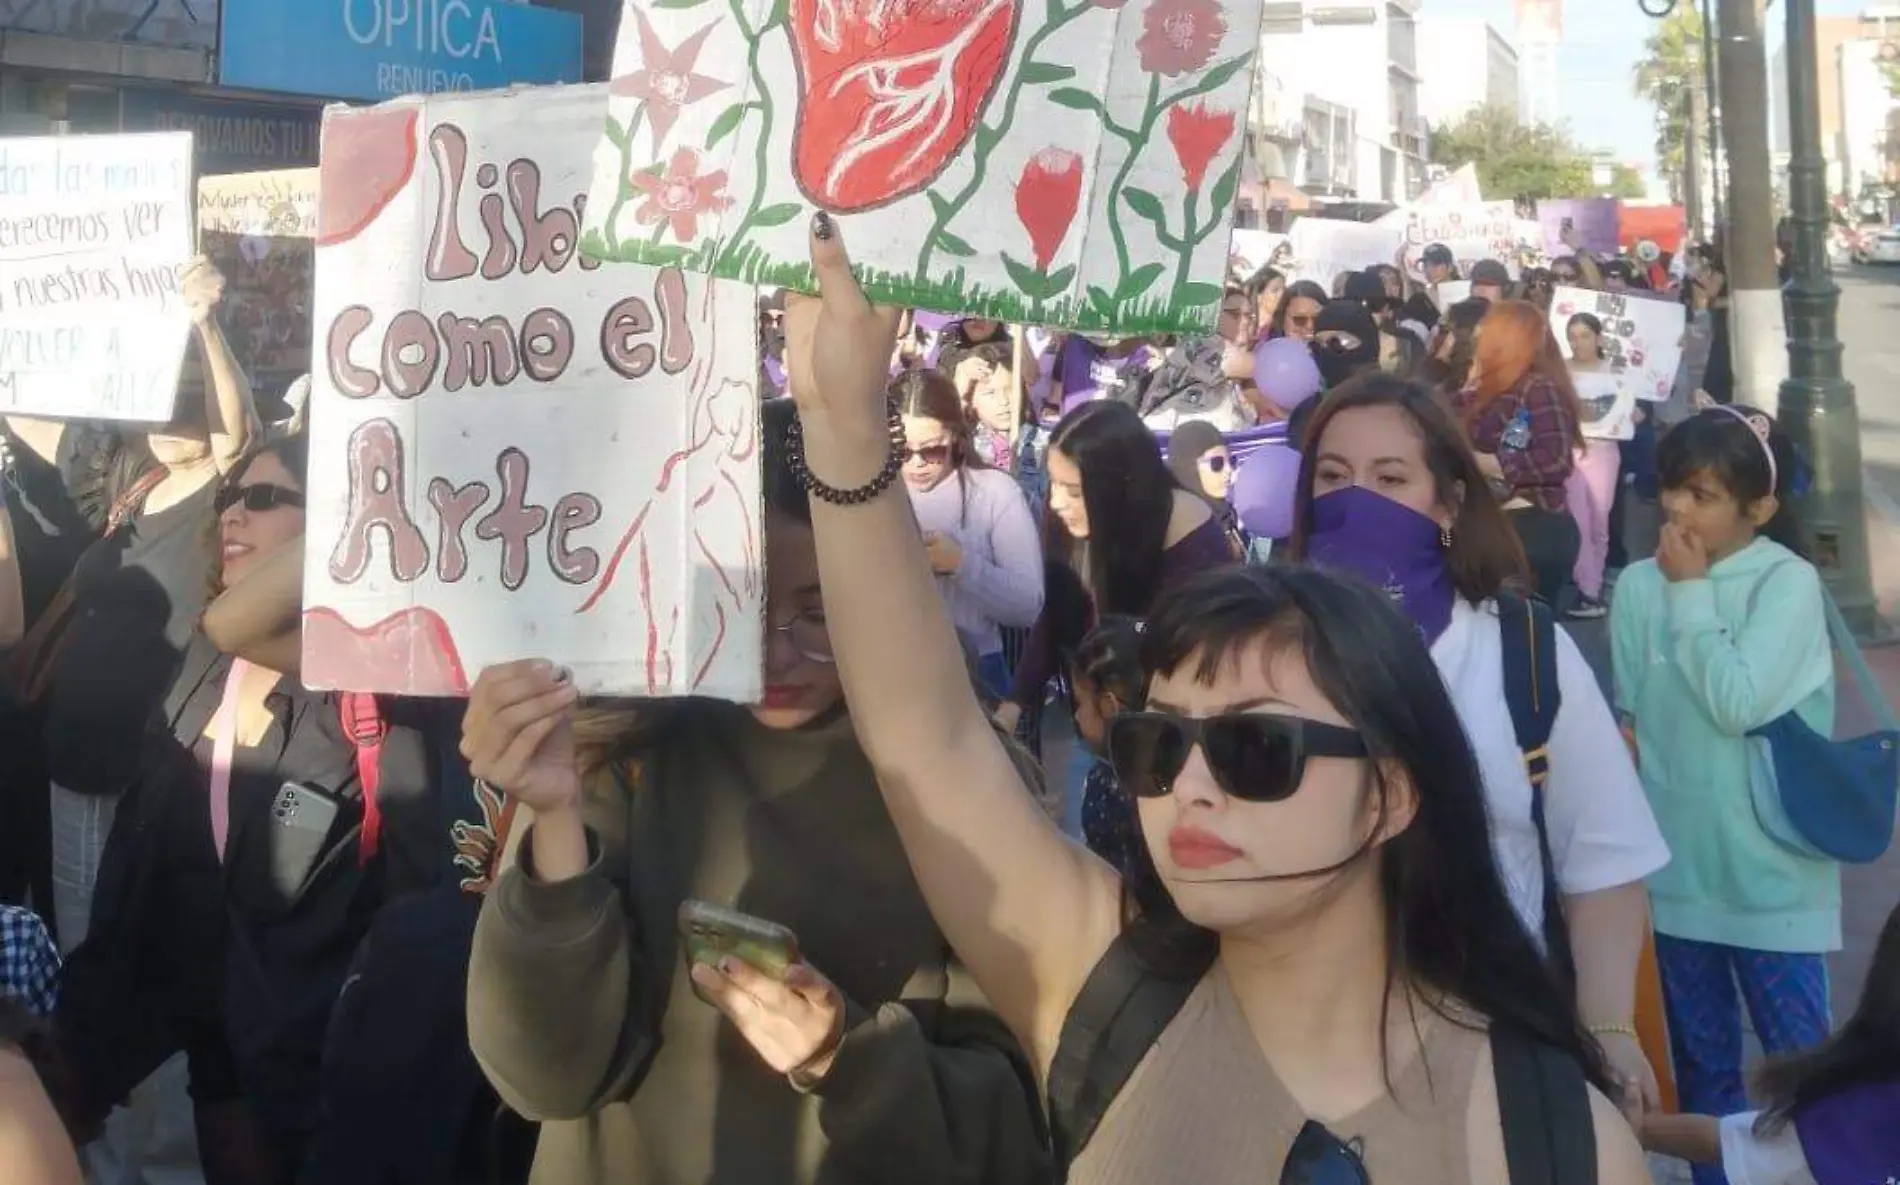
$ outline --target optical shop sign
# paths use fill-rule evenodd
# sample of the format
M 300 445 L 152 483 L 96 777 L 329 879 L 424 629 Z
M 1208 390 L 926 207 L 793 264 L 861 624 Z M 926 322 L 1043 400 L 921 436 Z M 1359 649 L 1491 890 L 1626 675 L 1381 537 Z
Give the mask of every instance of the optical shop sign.
M 494 89 L 511 85 L 575 82 L 581 78 L 581 17 L 576 14 L 498 0 L 224 0 L 219 80 L 226 86 L 350 99 L 384 99 L 407 94 Z
M 1681 361 L 1686 323 L 1685 309 L 1679 302 L 1636 295 L 1558 286 L 1553 294 L 1549 324 L 1568 356 L 1567 324 L 1578 314 L 1594 315 L 1602 324 L 1601 350 L 1609 367 L 1623 376 L 1638 400 L 1653 402 L 1667 400 L 1672 393 Z
M 571 87 L 327 109 L 319 185 L 303 674 L 310 687 L 458 695 L 486 665 L 539 656 L 570 667 L 589 694 L 700 695 L 755 701 L 762 679 L 763 599 L 755 293 L 752 288 L 640 265 L 597 266 L 575 252 L 605 98 L 602 87 Z
M 0 139 L 0 411 L 65 417 L 162 422 L 170 418 L 191 323 L 180 293 L 181 274 L 192 257 L 192 142 L 188 133 Z

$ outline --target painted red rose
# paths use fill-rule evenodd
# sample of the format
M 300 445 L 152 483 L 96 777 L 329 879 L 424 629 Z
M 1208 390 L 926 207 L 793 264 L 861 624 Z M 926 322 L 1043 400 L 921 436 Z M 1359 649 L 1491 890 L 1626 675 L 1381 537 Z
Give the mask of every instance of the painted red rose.
M 1153 74 L 1173 76 L 1198 73 L 1210 64 L 1228 28 L 1225 9 L 1217 0 L 1152 0 L 1143 16 L 1143 32 L 1136 46 L 1143 71 Z
M 1015 192 L 1015 205 L 1019 220 L 1029 235 L 1037 271 L 1046 272 L 1070 229 L 1078 212 L 1083 179 L 1082 159 L 1078 154 L 1067 149 L 1048 147 L 1034 155 L 1025 165 Z
M 1203 183 L 1208 167 L 1232 137 L 1236 121 L 1233 112 L 1213 110 L 1201 105 L 1182 104 L 1168 110 L 1167 133 L 1181 167 L 1188 190 L 1198 190 Z
M 965 145 L 1008 62 L 1022 0 L 790 0 L 789 23 L 801 91 L 794 136 L 794 174 L 801 191 L 816 205 L 842 213 L 872 209 L 913 194 L 928 185 Z

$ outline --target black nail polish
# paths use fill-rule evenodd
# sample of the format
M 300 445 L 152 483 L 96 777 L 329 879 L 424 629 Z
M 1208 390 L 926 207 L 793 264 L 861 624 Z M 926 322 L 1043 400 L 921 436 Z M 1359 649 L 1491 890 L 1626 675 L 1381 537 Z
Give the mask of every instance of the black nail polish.
M 835 226 L 831 217 L 827 212 L 820 210 L 814 214 L 812 222 L 812 231 L 815 237 L 821 241 L 829 241 L 835 235 Z

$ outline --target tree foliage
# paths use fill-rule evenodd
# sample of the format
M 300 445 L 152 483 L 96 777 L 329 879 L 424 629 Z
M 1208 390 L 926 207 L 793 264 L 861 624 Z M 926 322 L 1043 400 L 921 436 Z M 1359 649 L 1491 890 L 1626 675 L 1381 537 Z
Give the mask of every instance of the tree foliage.
M 1634 93 L 1654 106 L 1655 148 L 1658 167 L 1673 200 L 1680 200 L 1684 177 L 1687 137 L 1689 133 L 1689 87 L 1700 84 L 1705 75 L 1701 59 L 1703 30 L 1700 16 L 1694 4 L 1678 4 L 1673 15 L 1658 23 L 1644 44 L 1644 55 L 1634 69 L 1633 84 Z
M 1626 200 L 1640 200 L 1648 197 L 1648 187 L 1639 170 L 1629 164 L 1616 164 L 1614 168 L 1611 184 L 1608 190 L 1608 196 Z
M 1491 106 L 1472 110 L 1455 123 L 1434 128 L 1430 138 L 1432 163 L 1453 169 L 1475 162 L 1483 192 L 1489 197 L 1530 201 L 1594 195 L 1592 163 L 1586 154 L 1562 131 L 1542 124 L 1522 124 L 1515 112 L 1505 107 Z

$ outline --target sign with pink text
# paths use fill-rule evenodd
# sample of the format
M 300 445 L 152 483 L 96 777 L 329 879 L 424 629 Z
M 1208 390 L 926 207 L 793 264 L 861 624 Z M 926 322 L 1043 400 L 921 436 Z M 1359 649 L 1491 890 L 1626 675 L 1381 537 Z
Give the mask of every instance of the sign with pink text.
M 1261 5 L 1225 0 L 625 0 L 583 248 L 591 257 L 661 264 L 811 292 L 807 227 L 814 211 L 828 211 L 842 225 L 862 282 L 873 299 L 914 308 L 1117 333 L 1211 330 L 1219 307 L 1239 180 Z
M 1606 366 L 1620 375 L 1639 401 L 1656 402 L 1667 400 L 1672 394 L 1681 362 L 1686 328 L 1686 310 L 1680 302 L 1632 293 L 1618 293 L 1560 286 L 1554 289 L 1549 323 L 1567 358 L 1570 354 L 1568 333 L 1570 322 L 1581 315 L 1592 319 L 1600 329 L 1600 349 Z
M 1404 264 L 1415 279 L 1424 280 L 1422 256 L 1427 247 L 1440 243 L 1449 249 L 1461 274 L 1466 274 L 1474 264 L 1490 258 L 1505 265 L 1513 278 L 1517 277 L 1518 240 L 1515 207 L 1509 200 L 1458 204 L 1413 205 L 1384 215 L 1377 224 L 1403 227 Z
M 461 695 L 484 666 L 535 656 L 569 668 L 583 693 L 649 696 L 697 694 L 752 702 L 761 693 L 764 610 L 755 296 L 752 288 L 671 269 L 591 263 L 576 250 L 605 87 L 570 87 L 400 101 L 325 111 L 317 229 L 303 675 L 308 686 L 430 695 Z

